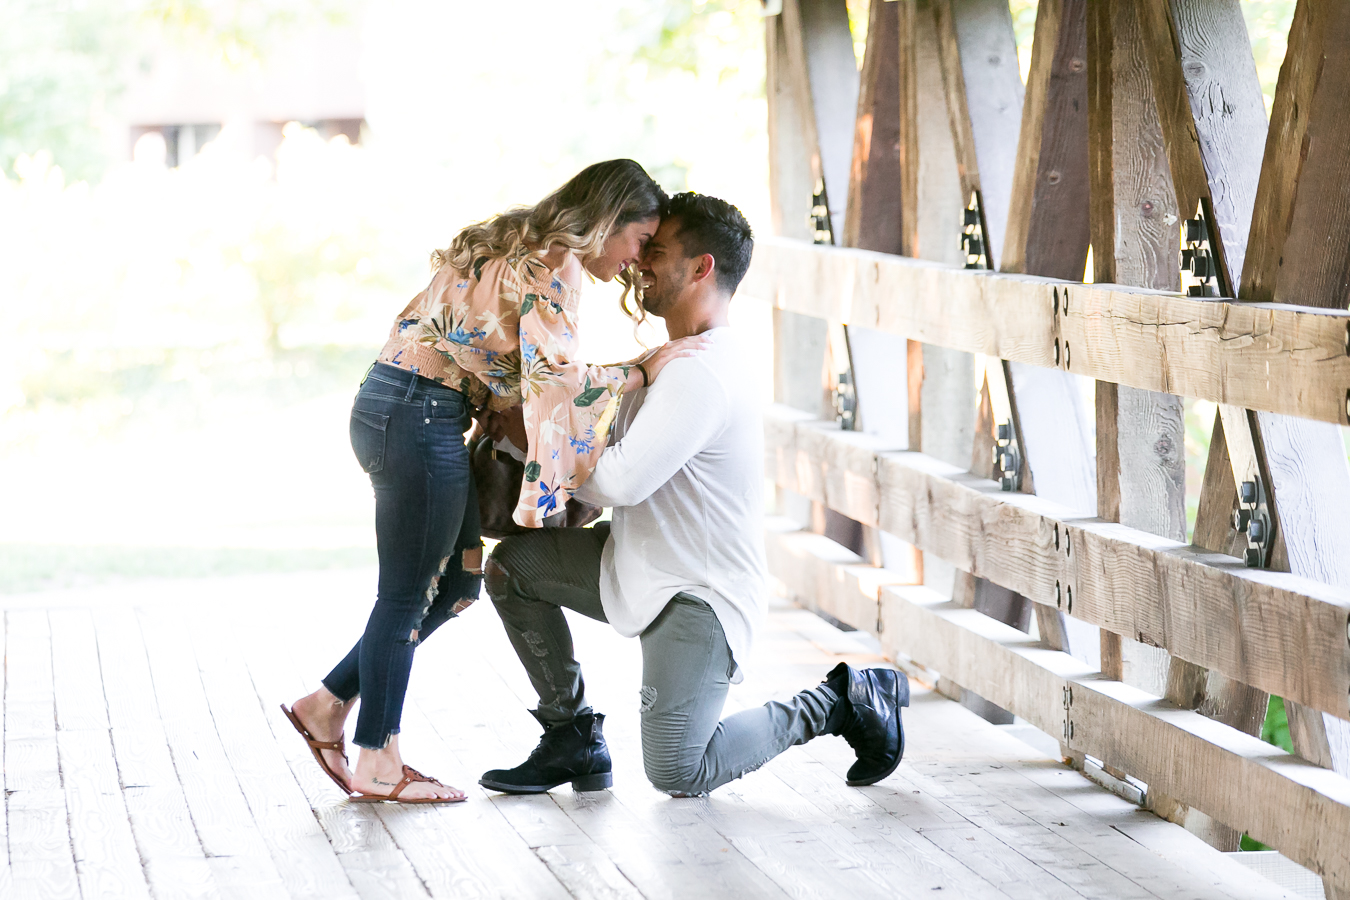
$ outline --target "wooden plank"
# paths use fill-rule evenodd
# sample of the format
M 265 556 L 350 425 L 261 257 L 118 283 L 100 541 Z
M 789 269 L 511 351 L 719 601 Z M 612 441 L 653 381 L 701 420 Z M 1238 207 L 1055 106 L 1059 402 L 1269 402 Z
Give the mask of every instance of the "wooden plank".
M 149 887 L 137 852 L 112 746 L 96 636 L 92 616 L 87 610 L 54 610 L 48 615 L 52 631 L 52 669 L 58 726 L 58 746 L 69 818 L 70 838 L 82 895 L 105 897 L 150 897 Z
M 939 53 L 964 198 L 977 191 L 980 195 L 984 229 L 991 267 L 998 269 L 1011 202 L 1017 137 L 1022 117 L 1023 90 L 1009 5 L 1001 0 L 935 0 Z
M 810 241 L 812 234 L 809 222 L 813 179 L 812 160 L 815 151 L 806 144 L 807 110 L 803 110 L 799 87 L 789 60 L 782 16 L 769 16 L 765 18 L 766 38 L 766 87 L 768 116 L 770 195 L 773 233 L 780 236 Z
M 820 158 L 814 110 L 804 76 L 800 28 L 787 29 L 786 16 L 765 17 L 771 207 L 775 234 L 810 241 L 813 233 L 810 223 L 813 187 L 820 174 Z M 824 414 L 821 385 L 827 331 L 826 324 L 776 308 L 773 314 L 775 356 L 774 377 L 774 400 L 796 406 L 816 414 Z
M 729 842 L 695 818 L 680 817 L 680 825 L 674 828 L 667 817 L 644 817 L 628 807 L 613 789 L 603 792 L 556 792 L 554 802 L 614 863 L 618 870 L 647 898 L 693 898 L 717 895 L 786 897 L 783 891 L 738 853 L 732 855 Z M 658 800 L 646 808 L 655 810 L 657 803 L 671 811 L 683 804 Z
M 267 841 L 255 821 L 222 746 L 204 691 L 190 643 L 161 614 L 142 611 L 138 616 L 144 640 L 156 700 L 161 711 L 169 711 L 162 720 L 177 775 L 214 880 L 223 895 L 255 895 L 260 891 L 286 891 L 280 874 L 268 851 Z
M 902 215 L 903 205 L 901 159 L 901 112 L 900 11 L 906 4 L 878 3 L 870 6 L 866 49 L 861 75 L 843 240 L 844 245 L 891 253 L 902 253 L 904 249 Z
M 905 172 L 906 184 L 913 186 L 915 211 L 911 225 L 906 225 L 908 256 L 959 265 L 965 262 L 959 241 L 966 198 L 963 194 L 944 90 L 935 21 L 934 0 L 916 0 L 910 20 L 912 27 L 912 57 L 901 62 L 913 76 L 913 161 Z
M 1336 887 L 1350 882 L 1350 849 L 1341 842 L 1326 842 L 1320 836 L 1350 829 L 1350 781 L 1194 712 L 1183 710 L 1120 682 L 1097 679 L 1072 657 L 1030 646 L 1026 635 L 969 610 L 956 609 L 923 587 L 887 588 L 882 591 L 882 612 L 889 649 L 936 669 L 984 694 L 1045 730 L 1060 723 L 1070 746 L 1136 774 L 1154 789 L 1170 794 L 1267 843 L 1321 874 Z M 1068 697 L 1067 710 L 1054 702 Z
M 93 612 L 98 644 L 98 654 L 119 777 L 137 851 L 155 897 L 191 897 L 214 898 L 220 896 L 187 805 L 161 723 L 140 630 L 132 611 L 106 608 Z
M 1220 284 L 1235 290 L 1242 270 L 1261 167 L 1261 149 L 1266 131 L 1265 108 L 1243 16 L 1237 0 L 1178 0 L 1170 3 L 1142 4 L 1138 9 L 1157 107 L 1166 144 L 1181 218 L 1193 218 L 1201 201 L 1210 212 L 1213 228 L 1210 243 L 1222 268 Z
M 381 812 L 381 817 L 418 866 L 425 879 L 448 880 L 447 866 L 453 866 L 462 882 L 487 884 L 494 893 L 524 898 L 598 895 L 610 890 L 617 896 L 631 896 L 633 889 L 610 859 L 563 814 L 549 795 L 509 796 L 466 785 L 469 802 L 448 812 L 472 822 L 447 829 L 447 839 L 466 830 L 472 838 L 454 837 L 462 844 L 448 860 L 442 847 L 418 837 L 417 827 Z M 449 677 L 451 660 L 426 658 L 421 677 L 450 683 L 472 677 L 481 689 L 450 698 L 442 691 L 416 694 L 407 718 L 417 724 L 418 743 L 433 749 L 438 757 L 454 759 L 466 773 L 511 765 L 524 756 L 527 748 L 507 746 L 499 730 L 509 729 L 514 716 L 501 716 L 501 710 L 517 708 L 519 701 L 494 673 L 486 657 L 476 654 L 455 664 L 470 663 L 472 673 Z M 469 732 L 454 723 L 468 720 L 486 724 Z M 517 665 L 513 659 L 499 661 L 504 665 Z
M 781 20 L 786 67 L 778 69 L 778 75 L 789 77 L 794 85 L 806 149 L 810 157 L 813 182 L 824 187 L 835 241 L 842 239 L 854 132 L 854 119 L 858 105 L 859 79 L 845 0 L 783 0 Z
M 1029 276 L 971 271 L 868 251 L 810 246 L 797 242 L 760 239 L 743 291 L 790 311 L 891 332 L 918 341 L 1048 368 L 1063 368 L 1080 375 L 1135 387 L 1345 424 L 1345 393 L 1350 384 L 1350 359 L 1344 350 L 1349 313 L 1276 304 L 1232 303 L 1104 284 L 1076 286 Z M 1059 301 L 1067 291 L 1067 310 Z
M 1038 4 L 1031 64 L 1019 137 L 1001 271 L 1030 273 L 1074 281 L 1081 280 L 1089 243 L 1086 8 L 1085 0 L 1049 0 Z
M 1345 590 L 1284 573 L 1247 569 L 1233 558 L 1096 519 L 1085 518 L 1039 497 L 1002 492 L 998 485 L 918 453 L 883 452 L 876 463 L 882 492 L 877 525 L 895 536 L 964 570 L 1093 624 L 1163 648 L 1174 655 L 1271 692 L 1345 716 L 1350 685 L 1350 650 L 1344 638 L 1350 595 Z M 814 440 L 824 442 L 831 432 L 819 425 L 809 425 Z M 799 469 L 819 468 L 819 462 L 800 465 Z M 814 499 L 826 501 L 823 489 Z
M 1101 156 L 1091 171 L 1094 280 L 1167 290 L 1179 289 L 1176 198 L 1146 62 L 1145 38 L 1138 4 L 1109 0 L 1093 5 L 1092 15 L 1104 21 L 1093 28 L 1089 49 L 1095 60 L 1088 80 L 1110 79 L 1110 89 L 1089 89 L 1088 123 Z M 1099 517 L 1176 540 L 1184 539 L 1186 533 L 1184 431 L 1181 399 L 1174 395 L 1136 389 L 1127 385 L 1099 386 L 1097 416 Z M 1166 654 L 1114 632 L 1101 636 L 1103 673 L 1161 695 L 1165 689 L 1168 667 Z
M 66 808 L 69 812 L 71 845 L 75 855 L 81 894 L 86 897 L 150 897 L 150 891 L 132 833 L 128 812 L 123 797 L 109 734 L 106 730 L 61 731 L 58 741 L 63 765 Z
M 812 743 L 804 753 L 783 755 L 773 762 L 773 773 L 815 808 L 844 826 L 856 844 L 882 844 L 885 853 L 900 861 L 904 874 L 896 883 L 905 896 L 932 896 L 924 891 L 956 891 L 960 897 L 1080 896 L 1061 887 L 1047 872 L 1034 870 L 1015 848 L 991 838 L 965 823 L 946 827 L 917 829 L 903 821 L 902 814 L 915 806 L 909 791 L 875 789 L 865 792 L 846 788 L 841 771 L 831 771 L 819 761 L 819 742 Z M 1031 890 L 1018 892 L 1020 886 Z M 1008 875 L 1020 878 L 1020 884 Z
M 874 635 L 879 634 L 878 590 L 884 585 L 909 583 L 907 573 L 893 572 L 867 564 L 857 555 L 822 536 L 795 530 L 772 531 L 766 546 L 769 569 L 776 581 L 781 583 L 783 595 L 811 610 L 825 613 L 833 619 Z M 835 565 L 827 569 L 818 565 L 818 560 L 828 556 Z
M 225 648 L 242 646 L 245 640 L 228 621 L 214 623 L 209 641 L 199 636 L 191 640 L 202 689 L 226 758 L 259 831 L 265 835 L 267 847 L 287 892 L 294 897 L 357 897 L 355 891 L 309 803 L 286 763 L 242 659 Z
M 1345 203 L 1344 187 L 1350 167 L 1350 146 L 1343 106 L 1350 84 L 1350 62 L 1344 50 L 1350 38 L 1350 9 L 1335 0 L 1302 0 L 1297 5 L 1280 74 L 1257 192 L 1249 248 L 1243 269 L 1242 298 L 1294 302 L 1304 305 L 1344 309 L 1350 292 L 1350 205 Z
M 267 717 L 271 732 L 296 782 L 300 786 L 356 893 L 363 898 L 375 899 L 430 896 L 415 870 L 380 820 L 374 808 L 368 805 L 339 802 L 342 793 L 319 768 L 291 725 L 278 715 Z M 286 642 L 275 640 L 275 635 L 290 635 L 289 629 L 277 628 L 273 639 L 255 640 L 247 665 L 259 701 L 265 703 L 269 711 L 274 700 L 304 696 L 310 689 L 292 668 L 293 662 L 285 652 Z
M 10 885 L 17 896 L 78 897 L 80 892 L 68 825 L 68 813 L 58 755 L 53 682 L 50 628 L 45 610 L 11 610 L 6 613 L 5 650 L 5 783 Z

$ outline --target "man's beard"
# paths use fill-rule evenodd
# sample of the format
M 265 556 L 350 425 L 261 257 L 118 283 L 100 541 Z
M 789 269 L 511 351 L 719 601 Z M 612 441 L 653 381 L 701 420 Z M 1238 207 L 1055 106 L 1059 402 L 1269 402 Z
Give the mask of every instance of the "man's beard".
M 643 298 L 643 306 L 647 312 L 661 317 L 673 306 L 678 294 L 678 289 L 673 289 L 664 281 L 650 291 L 644 291 Z

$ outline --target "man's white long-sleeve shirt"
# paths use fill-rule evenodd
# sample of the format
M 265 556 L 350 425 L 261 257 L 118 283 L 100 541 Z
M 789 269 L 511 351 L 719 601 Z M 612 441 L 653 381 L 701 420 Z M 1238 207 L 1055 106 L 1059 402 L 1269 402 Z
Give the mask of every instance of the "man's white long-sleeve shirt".
M 603 608 L 610 623 L 624 636 L 637 636 L 656 618 L 675 594 L 684 591 L 706 601 L 716 613 L 737 664 L 736 682 L 766 610 L 766 572 L 763 541 L 763 429 L 760 409 L 744 388 L 743 359 L 731 328 L 722 327 L 706 332 L 712 346 L 696 355 L 669 362 L 652 386 L 626 394 L 614 423 L 613 441 L 576 495 L 585 502 L 614 508 L 611 535 L 603 551 L 600 589 Z

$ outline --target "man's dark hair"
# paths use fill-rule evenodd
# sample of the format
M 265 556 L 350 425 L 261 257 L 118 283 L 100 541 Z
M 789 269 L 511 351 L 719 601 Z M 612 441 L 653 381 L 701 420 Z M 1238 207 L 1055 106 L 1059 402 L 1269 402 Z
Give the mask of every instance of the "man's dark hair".
M 679 226 L 678 236 L 687 257 L 709 254 L 714 258 L 718 286 L 733 294 L 749 267 L 753 249 L 753 234 L 748 222 L 737 208 L 723 200 L 694 192 L 683 192 L 670 199 L 667 216 L 678 220 Z

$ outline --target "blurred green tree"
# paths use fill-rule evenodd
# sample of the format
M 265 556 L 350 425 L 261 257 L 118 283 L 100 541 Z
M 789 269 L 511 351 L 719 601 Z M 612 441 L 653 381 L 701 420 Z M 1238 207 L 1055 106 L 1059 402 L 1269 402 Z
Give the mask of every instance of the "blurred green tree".
M 48 150 L 70 178 L 84 181 L 99 176 L 109 161 L 109 146 L 99 130 L 111 104 L 124 87 L 129 60 L 133 17 L 127 14 L 124 5 L 105 0 L 92 0 L 78 4 L 56 0 L 0 0 L 0 170 L 11 171 L 17 156 Z

